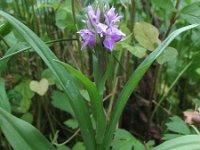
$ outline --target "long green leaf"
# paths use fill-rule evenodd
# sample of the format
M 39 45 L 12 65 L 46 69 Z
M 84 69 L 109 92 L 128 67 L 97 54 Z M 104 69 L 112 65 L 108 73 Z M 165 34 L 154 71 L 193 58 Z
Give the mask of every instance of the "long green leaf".
M 91 102 L 92 106 L 92 109 L 96 123 L 97 144 L 101 144 L 103 139 L 104 134 L 106 125 L 106 120 L 105 115 L 103 109 L 103 101 L 99 93 L 98 92 L 97 88 L 92 81 L 90 81 L 87 77 L 77 70 L 73 68 L 73 67 L 68 64 L 62 63 L 64 62 L 58 61 L 56 59 L 56 62 L 62 65 L 66 70 L 70 72 L 78 78 L 83 84 L 87 90 L 90 97 Z
M 187 136 L 182 136 L 165 142 L 158 146 L 152 149 L 155 150 L 199 150 L 200 148 L 200 135 L 185 135 Z
M 7 20 L 19 34 L 23 37 L 26 42 L 30 44 L 30 45 L 37 53 L 51 70 L 57 78 L 60 84 L 68 96 L 68 98 L 73 109 L 79 122 L 79 124 L 83 138 L 84 141 L 87 149 L 91 149 L 95 150 L 95 142 L 94 133 L 91 122 L 87 105 L 81 100 L 73 100 L 73 98 L 68 88 L 66 88 L 66 82 L 68 75 L 68 73 L 59 65 L 53 61 L 53 59 L 57 60 L 57 58 L 45 43 L 33 32 L 27 27 L 19 21 L 10 15 L 2 11 L 0 11 L 0 15 L 6 18 Z
M 1 107 L 5 110 L 9 112 L 11 111 L 10 103 L 9 102 L 8 97 L 5 90 L 5 81 L 4 80 L 0 78 L 0 107 Z
M 114 130 L 115 132 L 116 125 L 127 102 L 129 97 L 138 84 L 141 79 L 145 73 L 151 65 L 156 59 L 165 49 L 176 36 L 183 32 L 199 26 L 199 24 L 193 24 L 179 29 L 170 34 L 152 53 L 143 61 L 133 73 L 128 81 L 124 87 L 119 97 L 118 98 L 110 117 L 111 119 L 107 129 L 104 141 L 105 148 L 103 149 L 107 150 L 109 149 L 113 136 Z
M 2 130 L 2 131 L 8 140 L 11 145 L 14 149 L 15 150 L 55 150 L 55 149 L 48 141 L 38 130 L 28 123 L 20 119 L 15 117 L 0 107 L 0 126 Z

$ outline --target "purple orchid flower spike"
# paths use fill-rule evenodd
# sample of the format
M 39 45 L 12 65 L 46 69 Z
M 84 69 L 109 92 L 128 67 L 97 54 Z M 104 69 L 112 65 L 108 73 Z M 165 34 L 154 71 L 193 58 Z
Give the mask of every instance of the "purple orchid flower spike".
M 116 42 L 120 41 L 125 34 L 120 30 L 119 30 L 117 24 L 116 26 L 117 21 L 118 23 L 122 17 L 123 16 L 118 16 L 115 12 L 115 8 L 113 7 L 106 11 L 102 17 L 105 17 L 101 19 L 103 22 L 102 23 L 100 19 L 101 15 L 100 9 L 98 8 L 95 10 L 93 9 L 91 5 L 89 5 L 88 8 L 88 13 L 86 17 L 88 19 L 84 22 L 87 24 L 88 29 L 85 29 L 81 30 L 78 32 L 81 36 L 82 42 L 83 40 L 82 49 L 88 46 L 94 46 L 96 43 L 96 35 L 100 35 L 99 36 L 101 43 L 98 44 L 103 44 L 104 47 L 111 51 L 112 51 L 114 46 Z
M 96 38 L 95 34 L 90 31 L 90 30 L 87 29 L 83 29 L 78 32 L 76 33 L 79 33 L 81 35 L 81 39 L 83 42 L 81 49 L 85 48 L 87 46 L 94 46 L 96 43 Z

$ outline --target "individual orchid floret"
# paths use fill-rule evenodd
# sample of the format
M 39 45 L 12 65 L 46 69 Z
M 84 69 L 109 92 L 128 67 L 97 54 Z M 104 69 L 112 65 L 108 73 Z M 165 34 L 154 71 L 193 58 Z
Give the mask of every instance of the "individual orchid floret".
M 113 6 L 110 10 L 109 9 L 105 15 L 105 22 L 108 26 L 112 26 L 116 23 L 119 22 L 122 17 L 123 16 L 117 16 L 119 15 L 115 14 L 115 9 Z
M 96 12 L 94 11 L 91 5 L 89 5 L 88 8 L 88 18 L 89 16 L 88 21 L 89 27 L 96 26 L 100 21 L 100 9 L 98 8 Z M 93 25 L 90 24 L 91 22 L 92 24 Z
M 103 42 L 104 47 L 105 47 L 111 51 L 112 51 L 113 48 L 115 43 L 121 40 L 123 38 L 121 37 L 126 35 L 120 30 L 115 27 L 111 27 L 113 28 L 109 28 L 105 34 L 105 40 Z
M 83 42 L 81 49 L 85 48 L 87 46 L 94 46 L 96 43 L 96 35 L 89 30 L 87 29 L 83 29 L 78 32 L 76 33 L 79 33 L 81 37 L 81 39 Z

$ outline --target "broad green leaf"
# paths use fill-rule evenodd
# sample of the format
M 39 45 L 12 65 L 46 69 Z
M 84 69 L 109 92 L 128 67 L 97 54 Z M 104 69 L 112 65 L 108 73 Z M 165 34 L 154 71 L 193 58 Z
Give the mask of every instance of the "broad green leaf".
M 113 135 L 114 131 L 115 131 L 116 125 L 120 117 L 129 98 L 133 91 L 137 86 L 139 82 L 151 65 L 166 48 L 176 36 L 183 32 L 199 26 L 200 24 L 194 24 L 184 27 L 183 27 L 171 33 L 155 50 L 148 56 L 146 58 L 137 68 L 132 74 L 127 82 L 123 88 L 121 93 L 116 101 L 116 103 L 113 108 L 114 108 L 112 112 L 111 113 L 111 119 L 108 126 L 104 140 L 104 150 L 109 150 Z
M 31 80 L 26 80 L 24 81 L 23 81 L 14 88 L 14 90 L 18 92 L 19 94 L 20 92 L 21 97 L 19 107 L 15 107 L 14 105 L 13 110 L 17 112 L 23 113 L 27 112 L 30 107 L 31 103 L 31 99 L 34 95 L 34 92 L 31 91 L 29 87 L 30 81 Z
M 32 91 L 35 92 L 41 96 L 45 95 L 46 91 L 47 92 L 49 85 L 48 80 L 44 78 L 39 81 L 39 82 L 34 80 L 30 82 L 30 85 L 29 86 Z
M 15 117 L 1 108 L 0 109 L 0 126 L 2 131 L 14 150 L 55 150 L 54 148 L 47 140 L 38 130 L 28 123 L 27 122 Z
M 145 147 L 134 137 L 127 131 L 123 129 L 118 129 L 115 134 L 114 139 L 112 143 L 112 150 L 133 150 L 131 149 L 140 150 L 145 150 Z
M 65 146 L 61 146 L 56 149 L 58 150 L 71 150 L 69 147 Z
M 176 58 L 177 60 L 178 53 L 176 49 L 172 47 L 167 47 L 165 51 L 156 59 L 159 64 L 163 64 L 167 62 L 174 61 Z
M 185 135 L 187 136 L 182 136 L 165 142 L 158 146 L 152 149 L 155 150 L 199 150 L 200 146 L 200 135 Z
M 76 119 L 69 119 L 63 123 L 70 128 L 75 129 L 79 128 L 78 127 L 78 123 Z
M 197 104 L 198 109 L 200 106 L 200 99 L 196 98 L 193 98 L 192 101 L 196 106 Z
M 0 78 L 0 107 L 9 112 L 11 111 L 11 108 L 7 94 L 5 90 L 5 81 L 4 80 Z
M 72 26 L 73 22 L 72 17 L 71 16 L 73 15 L 68 12 L 64 10 L 60 9 L 57 11 L 56 12 L 56 17 L 55 15 L 56 20 L 56 24 L 58 28 L 63 29 L 65 29 L 70 23 Z
M 58 91 L 53 91 L 51 98 L 52 100 L 51 102 L 54 107 L 67 112 L 73 116 L 74 118 L 75 116 L 75 115 L 69 102 L 69 99 L 67 97 L 66 93 L 65 93 Z
M 177 116 L 174 116 L 169 119 L 172 120 L 168 123 L 166 123 L 167 129 L 173 132 L 181 134 L 189 134 L 191 133 L 189 128 L 181 118 Z
M 158 37 L 159 37 L 159 32 L 157 28 L 150 24 L 145 22 L 137 22 L 135 25 L 134 31 L 134 35 L 136 39 L 139 43 L 141 45 L 145 48 L 149 50 L 154 50 L 154 49 L 158 44 L 159 46 L 160 41 Z
M 46 78 L 48 81 L 49 85 L 54 85 L 56 82 L 56 78 L 50 69 L 46 69 L 42 72 L 42 76 L 41 74 L 42 78 Z
M 83 143 L 82 142 L 78 142 L 73 146 L 72 150 L 86 150 Z
M 127 49 L 130 53 L 139 58 L 143 58 L 146 54 L 146 49 L 138 45 L 132 46 L 128 44 L 124 43 L 122 43 L 122 47 Z
M 53 61 L 51 60 L 55 59 L 57 60 L 56 56 L 54 54 L 44 42 L 33 32 L 27 27 L 19 21 L 10 15 L 2 11 L 0 11 L 0 15 L 7 19 L 7 20 L 18 33 L 33 49 L 44 61 L 49 68 L 55 76 L 57 78 L 58 82 L 67 94 L 67 98 L 70 100 L 70 104 L 72 107 L 76 115 L 76 117 L 79 122 L 80 128 L 84 142 L 85 146 L 89 149 L 93 149 L 95 150 L 95 141 L 94 132 L 92 128 L 92 125 L 89 114 L 88 107 L 85 103 L 84 100 L 80 99 L 77 98 L 76 95 L 71 94 L 71 90 L 69 89 L 70 87 L 65 86 L 68 79 L 67 79 L 69 75 L 61 66 L 57 64 Z M 74 87 L 75 89 L 75 85 L 73 85 Z
M 196 2 L 198 3 L 194 3 L 190 5 L 188 5 L 181 10 L 180 13 L 182 18 L 188 22 L 192 24 L 196 23 L 200 23 L 200 2 Z
M 171 12 L 172 9 L 174 9 L 173 2 L 170 0 L 153 0 L 152 4 L 154 4 L 154 7 L 159 7 L 170 12 Z

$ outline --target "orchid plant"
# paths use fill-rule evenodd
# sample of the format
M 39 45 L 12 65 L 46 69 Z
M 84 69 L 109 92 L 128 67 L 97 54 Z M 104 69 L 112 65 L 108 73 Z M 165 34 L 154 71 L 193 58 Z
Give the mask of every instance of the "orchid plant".
M 105 84 L 108 77 L 113 59 L 113 54 L 115 43 L 122 41 L 122 38 L 126 36 L 119 27 L 118 24 L 123 17 L 117 14 L 113 5 L 111 8 L 106 5 L 102 5 L 98 4 L 95 8 L 90 5 L 87 8 L 86 19 L 83 21 L 87 27 L 77 32 L 79 34 L 82 45 L 81 49 L 87 48 L 93 52 L 93 68 L 94 82 L 88 78 L 85 74 L 71 66 L 58 60 L 58 59 L 46 44 L 32 31 L 22 23 L 7 13 L 0 11 L 0 15 L 4 17 L 9 23 L 24 39 L 30 46 L 30 47 L 23 50 L 24 51 L 31 48 L 40 56 L 56 78 L 61 89 L 64 91 L 73 111 L 74 115 L 78 122 L 81 134 L 86 150 L 109 150 L 114 147 L 112 144 L 120 117 L 130 96 L 143 76 L 147 71 L 151 65 L 166 48 L 174 38 L 183 32 L 199 26 L 199 24 L 194 24 L 178 29 L 173 32 L 154 49 L 135 70 L 130 76 L 123 88 L 115 99 L 115 104 L 111 99 L 108 103 L 112 106 L 107 112 L 107 107 L 103 106 L 105 91 Z M 14 116 L 10 112 L 9 102 L 3 100 L 3 107 L 0 102 L 0 126 L 3 133 L 12 147 L 16 150 L 53 150 L 57 149 L 34 127 L 30 124 Z M 174 145 L 178 147 L 184 140 L 192 143 L 194 138 L 199 144 L 199 135 L 193 135 L 192 138 L 177 139 L 175 144 L 169 142 L 163 146 L 157 147 L 153 150 L 167 150 L 167 148 Z M 75 83 L 79 81 L 81 85 L 88 94 L 89 100 L 86 102 L 80 91 L 80 87 Z M 144 145 L 137 140 L 131 138 L 136 142 L 132 144 L 131 149 L 137 147 L 135 144 L 139 145 L 139 150 L 145 150 Z M 10 53 L 1 58 L 1 61 L 22 51 L 21 49 L 16 52 Z M 55 145 L 55 138 L 51 141 Z M 128 137 L 132 137 L 129 133 Z

